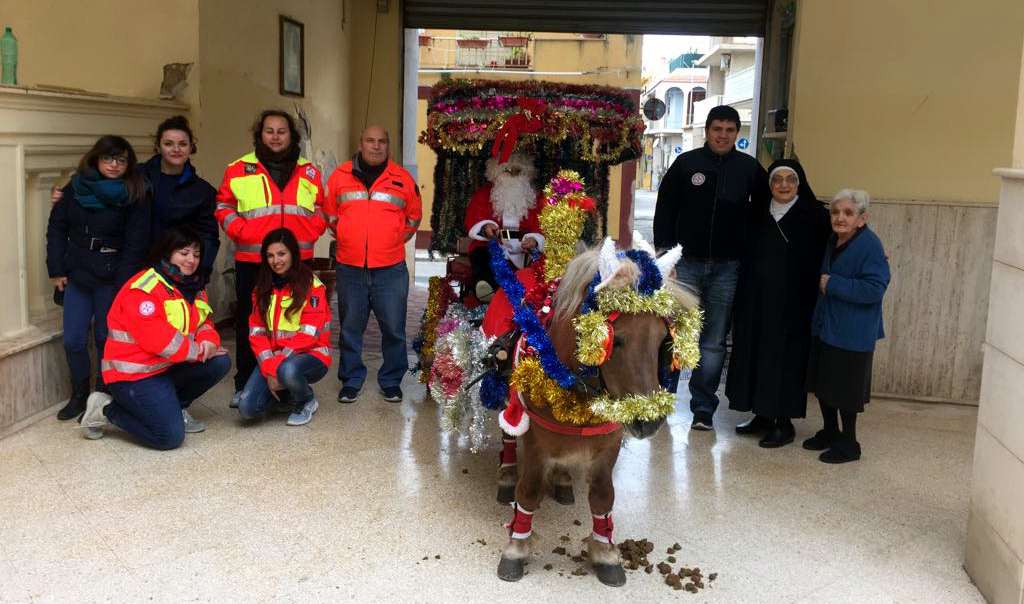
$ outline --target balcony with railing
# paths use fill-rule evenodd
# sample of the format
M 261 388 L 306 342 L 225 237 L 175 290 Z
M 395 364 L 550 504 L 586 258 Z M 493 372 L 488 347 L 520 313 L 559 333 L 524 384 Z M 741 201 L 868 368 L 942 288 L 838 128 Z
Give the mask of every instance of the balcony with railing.
M 752 66 L 728 74 L 725 79 L 722 100 L 723 104 L 730 104 L 754 98 L 753 97 L 755 74 L 755 68 Z
M 533 68 L 534 41 L 531 34 L 526 32 L 486 32 L 460 31 L 454 36 L 442 36 L 420 35 L 420 68 L 432 70 L 529 70 Z

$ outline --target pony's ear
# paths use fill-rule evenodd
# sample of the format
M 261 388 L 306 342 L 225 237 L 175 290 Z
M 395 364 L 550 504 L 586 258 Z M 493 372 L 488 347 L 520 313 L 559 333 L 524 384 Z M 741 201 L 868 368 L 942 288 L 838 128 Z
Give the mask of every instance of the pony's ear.
M 643 236 L 640 232 L 633 230 L 633 249 L 642 251 L 648 254 L 653 260 L 657 255 L 655 249 Z
M 661 274 L 663 279 L 667 279 L 672 270 L 678 262 L 682 255 L 682 248 L 680 245 L 676 245 L 660 257 L 655 260 L 657 266 Z
M 617 256 L 615 245 L 611 237 L 606 237 L 599 252 L 598 265 L 600 280 L 594 291 L 599 291 L 611 281 L 621 267 L 621 262 Z

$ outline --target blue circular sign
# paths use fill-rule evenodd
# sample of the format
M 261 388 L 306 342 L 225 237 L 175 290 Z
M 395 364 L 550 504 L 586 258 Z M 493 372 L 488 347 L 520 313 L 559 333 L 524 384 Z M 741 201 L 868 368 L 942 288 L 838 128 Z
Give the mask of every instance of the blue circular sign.
M 750 144 L 749 140 L 746 138 L 739 138 L 736 145 L 740 150 L 744 150 L 748 148 Z

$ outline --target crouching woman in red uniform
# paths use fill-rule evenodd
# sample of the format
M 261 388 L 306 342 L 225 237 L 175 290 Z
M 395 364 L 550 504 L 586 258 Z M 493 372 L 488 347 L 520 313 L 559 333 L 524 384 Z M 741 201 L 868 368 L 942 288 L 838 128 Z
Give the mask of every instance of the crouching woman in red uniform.
M 223 378 L 230 369 L 230 360 L 211 321 L 212 310 L 198 273 L 202 251 L 201 239 L 193 230 L 183 227 L 173 227 L 166 232 L 154 251 L 151 266 L 130 278 L 115 297 L 107 318 L 108 334 L 101 365 L 103 378 L 113 396 L 98 392 L 90 396 L 81 422 L 86 438 L 97 439 L 103 436 L 103 428 L 109 421 L 151 447 L 164 450 L 177 448 L 183 442 L 186 431 L 200 431 L 187 428 L 187 407 Z
M 330 361 L 329 327 L 331 314 L 325 286 L 300 259 L 299 244 L 294 234 L 285 227 L 268 232 L 261 245 L 261 262 L 253 295 L 252 312 L 249 319 L 249 341 L 258 364 L 243 388 L 238 408 L 242 418 L 249 419 L 264 415 L 272 397 L 285 405 L 290 404 L 292 411 L 286 423 L 291 426 L 303 425 L 310 422 L 319 405 L 311 386 L 326 375 Z

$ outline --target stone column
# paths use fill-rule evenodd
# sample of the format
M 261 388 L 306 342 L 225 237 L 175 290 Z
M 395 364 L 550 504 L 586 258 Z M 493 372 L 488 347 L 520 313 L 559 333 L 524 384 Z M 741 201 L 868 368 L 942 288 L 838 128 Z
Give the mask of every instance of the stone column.
M 1024 305 L 1024 62 L 1022 58 L 1013 167 L 994 171 L 1002 180 L 994 254 L 980 403 L 976 438 L 965 568 L 987 600 L 995 604 L 1024 603 L 1024 323 L 1020 315 Z

